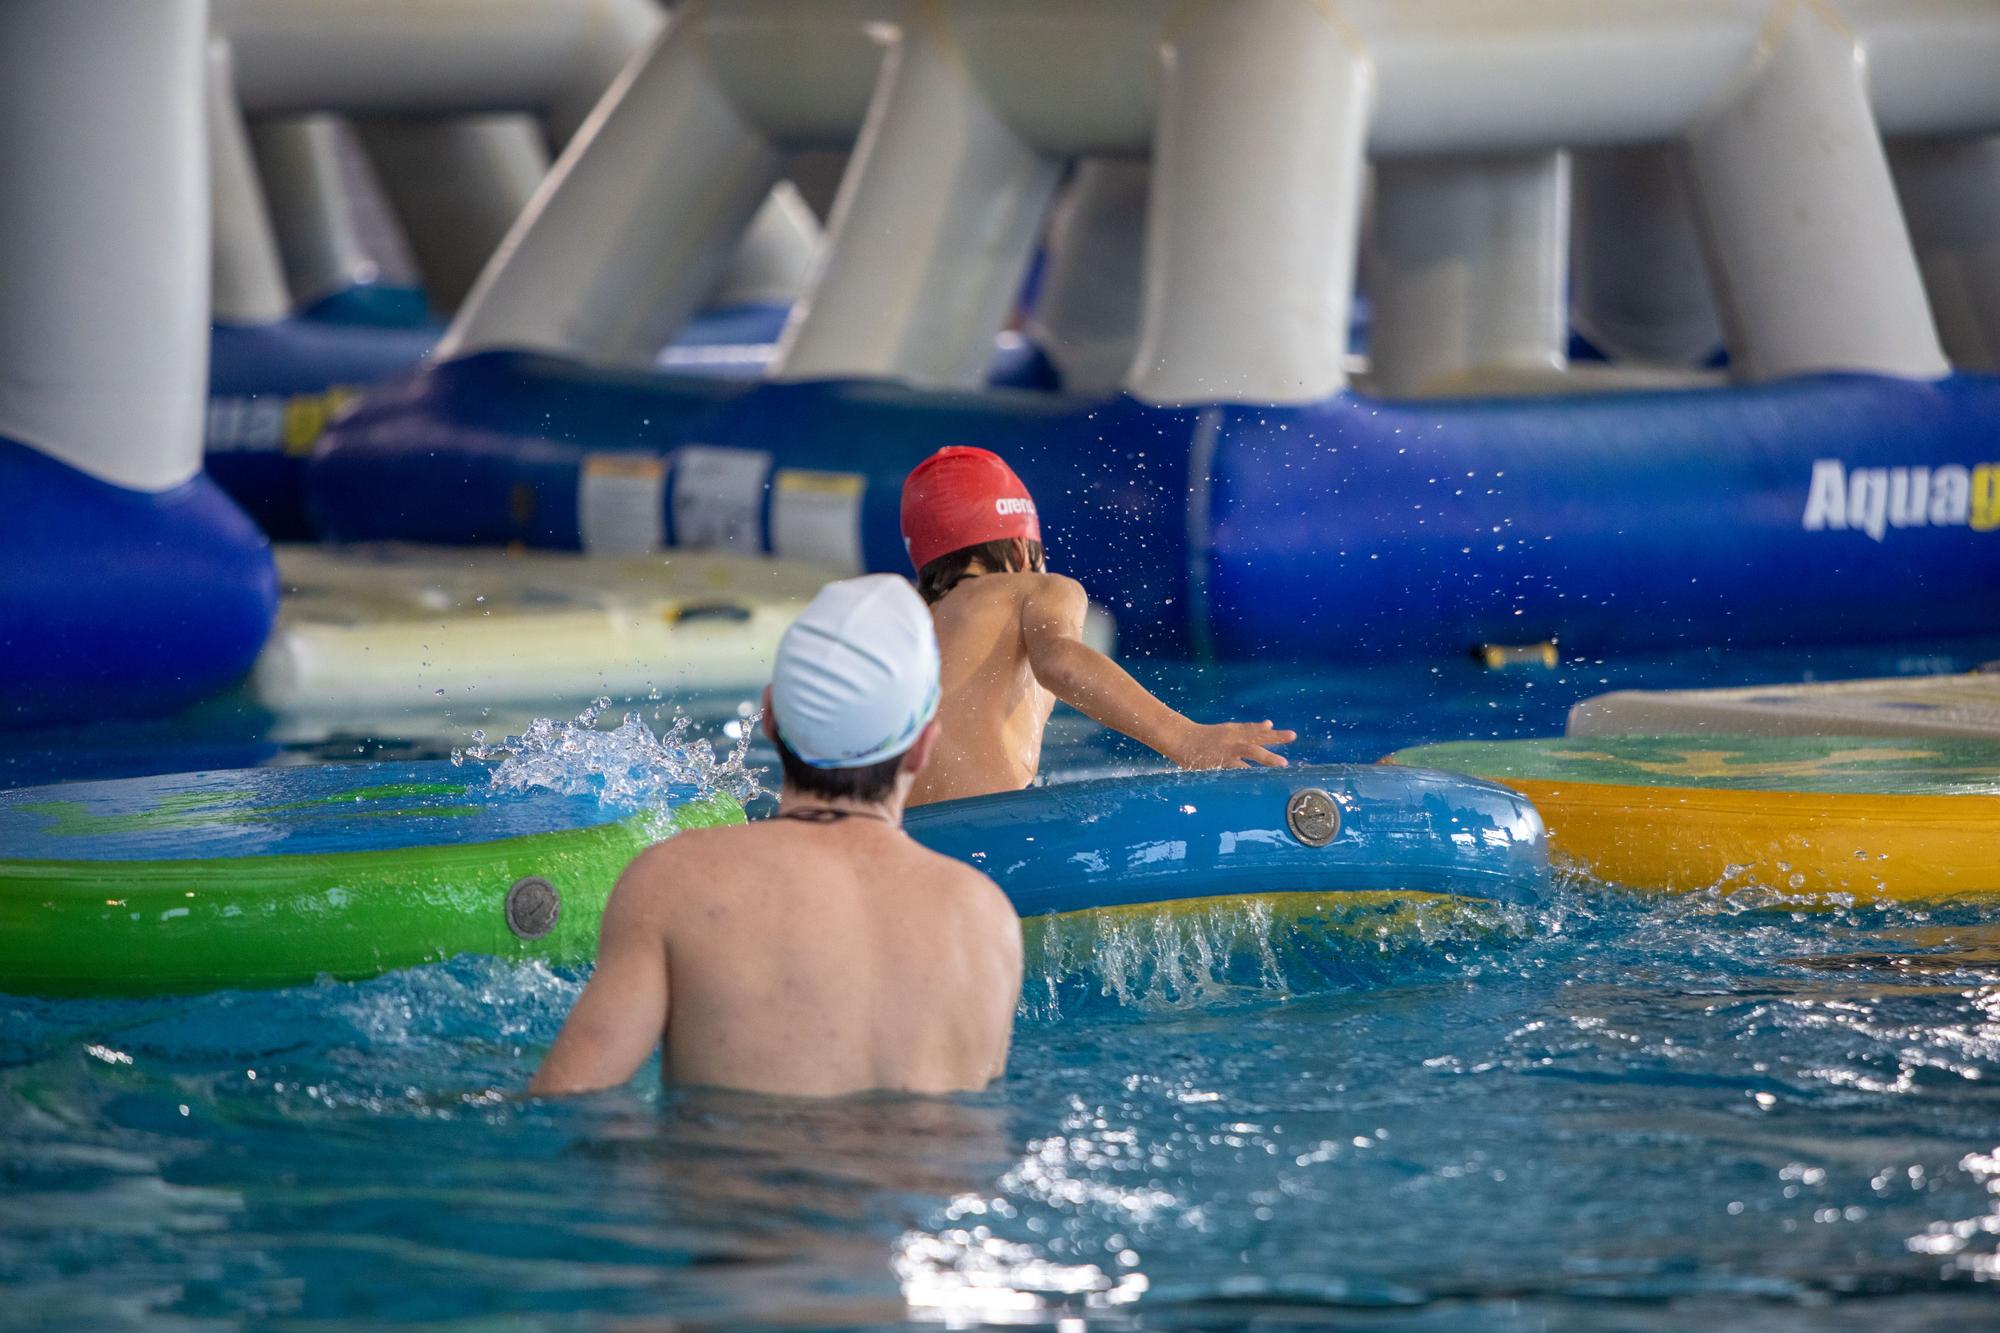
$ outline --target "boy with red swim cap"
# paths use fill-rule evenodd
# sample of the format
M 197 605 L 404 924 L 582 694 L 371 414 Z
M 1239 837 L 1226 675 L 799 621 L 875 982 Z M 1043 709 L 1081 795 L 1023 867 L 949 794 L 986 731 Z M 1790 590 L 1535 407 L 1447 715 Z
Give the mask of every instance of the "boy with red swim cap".
M 940 733 L 930 764 L 919 776 L 908 802 L 912 805 L 1024 788 L 1038 773 L 1044 728 L 1058 698 L 1109 728 L 1138 739 L 1185 769 L 1286 765 L 1270 747 L 1295 740 L 1295 734 L 1263 723 L 1198 724 L 1168 708 L 1116 664 L 1081 641 L 1087 598 L 1076 580 L 1046 572 L 1037 510 L 1024 485 L 1000 457 L 983 449 L 949 446 L 919 465 L 904 483 L 900 521 L 921 594 L 931 609 L 942 659 Z

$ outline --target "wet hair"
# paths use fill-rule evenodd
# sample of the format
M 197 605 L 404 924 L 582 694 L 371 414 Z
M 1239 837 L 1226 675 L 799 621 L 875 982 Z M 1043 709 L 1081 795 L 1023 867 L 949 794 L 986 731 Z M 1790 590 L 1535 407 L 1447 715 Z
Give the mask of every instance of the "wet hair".
M 781 738 L 773 736 L 774 744 L 778 754 L 786 783 L 803 794 L 830 800 L 878 802 L 888 799 L 893 792 L 905 752 L 869 765 L 851 768 L 819 768 L 806 763 Z
M 1012 565 L 1013 542 L 1011 538 L 971 545 L 935 558 L 920 569 L 917 576 L 917 588 L 926 604 L 935 604 L 968 576 L 971 565 L 976 562 L 988 569 L 1023 573 Z M 1044 554 L 1042 542 L 1029 540 L 1027 572 L 1044 572 Z

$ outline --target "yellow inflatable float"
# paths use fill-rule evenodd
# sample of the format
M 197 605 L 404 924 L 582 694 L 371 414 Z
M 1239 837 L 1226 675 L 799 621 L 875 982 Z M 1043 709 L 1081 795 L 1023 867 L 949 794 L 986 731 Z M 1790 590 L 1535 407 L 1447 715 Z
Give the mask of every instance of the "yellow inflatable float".
M 1759 887 L 1807 898 L 1919 900 L 2000 892 L 2000 742 L 1953 738 L 1811 737 L 1718 737 L 1713 735 L 1445 743 L 1399 751 L 1386 762 L 1463 772 L 1505 784 L 1531 798 L 1545 819 L 1552 855 L 1602 880 L 1634 889 L 1675 893 Z

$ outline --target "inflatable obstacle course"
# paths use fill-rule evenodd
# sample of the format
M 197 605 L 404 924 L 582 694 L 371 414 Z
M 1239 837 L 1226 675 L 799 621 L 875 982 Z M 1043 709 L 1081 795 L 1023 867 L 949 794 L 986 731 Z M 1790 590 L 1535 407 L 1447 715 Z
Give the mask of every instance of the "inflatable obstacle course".
M 50 995 L 145 994 L 286 986 L 325 976 L 353 979 L 466 953 L 574 964 L 594 957 L 598 919 L 616 877 L 634 854 L 669 829 L 742 821 L 731 798 L 682 792 L 665 814 L 605 810 L 594 797 L 490 793 L 486 769 L 434 761 L 224 771 L 18 789 L 0 797 L 0 991 Z
M 12 128 L 0 138 L 0 178 L 13 184 L 0 220 L 0 249 L 13 257 L 0 317 L 0 491 L 8 510 L 0 531 L 0 726 L 164 714 L 226 687 L 248 670 L 269 627 L 276 597 L 269 550 L 261 534 L 200 470 L 207 313 L 206 166 L 199 134 L 208 8 L 191 0 L 164 0 L 98 15 L 59 5 L 0 6 L 0 116 Z
M 896 504 L 906 472 L 944 442 L 989 447 L 1007 459 L 1036 496 L 1054 568 L 1078 577 L 1117 613 L 1127 647 L 1238 658 L 1369 659 L 1388 653 L 1461 654 L 1478 644 L 1560 639 L 1568 651 L 1688 642 L 1690 634 L 1727 634 L 1739 644 L 1981 633 L 2000 620 L 2000 551 L 1955 490 L 1925 523 L 1885 534 L 1806 523 L 1816 459 L 1840 455 L 1860 466 L 1923 458 L 2000 480 L 1986 423 L 2000 418 L 2000 378 L 1969 376 L 1932 383 L 1868 376 L 1819 377 L 1743 387 L 1421 403 L 1342 397 L 1315 404 L 1191 409 L 1138 402 L 836 382 L 736 384 L 595 368 L 548 357 L 492 351 L 442 365 L 344 417 L 310 465 L 313 502 L 320 527 L 335 538 L 589 549 L 592 469 L 609 455 L 637 456 L 662 469 L 660 539 L 669 546 L 808 559 L 847 571 L 908 572 Z M 1912 602 L 1909 585 L 1948 572 L 1953 596 Z
M 824 558 L 845 568 L 902 570 L 894 494 L 907 468 L 943 443 L 998 450 L 1035 490 L 1055 563 L 1109 599 L 1132 648 L 1352 660 L 1557 639 L 1577 653 L 1670 642 L 1808 642 L 1980 633 L 2000 614 L 2000 461 L 1990 445 L 2000 410 L 2000 271 L 1982 238 L 1992 161 L 1968 149 L 1999 126 L 2000 13 L 1970 0 L 1927 6 L 1639 1 L 1609 11 L 1255 3 L 1050 10 L 982 0 L 879 19 L 805 0 L 722 0 L 683 11 L 608 97 L 440 344 L 437 364 L 336 424 L 308 479 L 321 523 L 342 538 L 587 546 L 579 512 L 593 455 L 631 451 L 669 469 L 666 544 Z M 825 258 L 761 381 L 725 384 L 645 371 L 797 150 L 855 144 Z M 1033 323 L 1068 382 L 1063 396 L 985 390 L 990 352 L 1043 236 L 1052 237 Z M 1350 375 L 1349 327 L 1365 179 L 1372 179 L 1366 372 Z M 1566 367 L 1572 324 L 1615 359 L 1582 376 Z M 1729 308 L 1726 374 L 1688 374 L 1711 361 Z M 408 497 L 441 492 L 461 502 L 443 512 Z
M 1566 730 L 1570 737 L 1672 735 L 1818 736 L 1823 735 L 1932 737 L 1951 736 L 2000 741 L 2000 672 L 1975 673 L 1714 689 L 1612 692 L 1579 702 L 1570 710 Z
M 1532 800 L 1547 822 L 1551 854 L 1602 880 L 1631 889 L 1669 893 L 1760 888 L 1791 897 L 1918 900 L 2000 891 L 2000 741 L 1949 738 L 1666 736 L 1437 744 L 1397 752 L 1388 762 L 1444 768 L 1505 784 Z

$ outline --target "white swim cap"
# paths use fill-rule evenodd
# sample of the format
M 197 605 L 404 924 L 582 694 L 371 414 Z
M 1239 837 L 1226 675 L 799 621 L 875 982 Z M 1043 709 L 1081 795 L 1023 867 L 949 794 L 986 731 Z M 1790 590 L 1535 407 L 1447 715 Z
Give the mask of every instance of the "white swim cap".
M 777 649 L 772 686 L 773 723 L 779 737 L 802 761 L 816 768 L 839 769 L 862 767 L 904 753 L 936 714 L 940 691 L 940 657 L 931 615 L 908 581 L 893 575 L 872 575 L 827 584 L 785 632 Z

